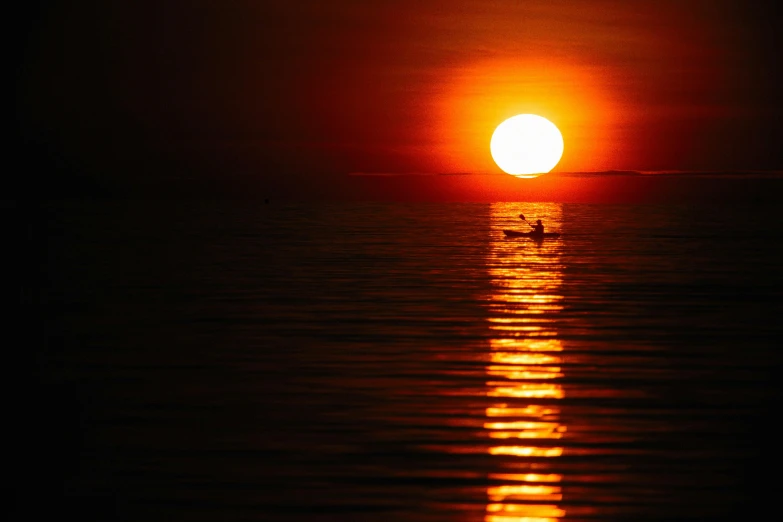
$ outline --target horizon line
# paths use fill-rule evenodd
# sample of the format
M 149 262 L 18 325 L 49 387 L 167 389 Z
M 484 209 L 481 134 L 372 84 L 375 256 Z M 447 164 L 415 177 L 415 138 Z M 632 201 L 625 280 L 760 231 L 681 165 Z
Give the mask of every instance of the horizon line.
M 345 174 L 350 177 L 427 177 L 450 176 L 511 176 L 520 179 L 534 179 L 544 176 L 556 177 L 561 176 L 565 177 L 596 176 L 663 176 L 668 175 L 729 176 L 742 176 L 755 175 L 767 177 L 783 176 L 783 170 L 777 169 L 745 169 L 723 170 L 692 170 L 672 169 L 650 170 L 629 170 L 612 169 L 608 170 L 588 171 L 559 171 L 543 173 L 531 178 L 526 178 L 501 172 L 419 172 L 415 171 L 405 172 L 399 172 L 379 171 L 375 172 L 359 171 L 353 171 Z

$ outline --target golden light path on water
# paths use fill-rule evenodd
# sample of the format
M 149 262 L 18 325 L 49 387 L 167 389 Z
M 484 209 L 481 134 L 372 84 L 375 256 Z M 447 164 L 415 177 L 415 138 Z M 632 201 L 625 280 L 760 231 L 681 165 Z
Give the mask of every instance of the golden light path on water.
M 485 429 L 489 438 L 497 442 L 487 450 L 498 459 L 497 472 L 489 475 L 494 484 L 487 489 L 486 522 L 551 522 L 564 519 L 566 512 L 558 505 L 562 498 L 562 475 L 550 471 L 555 467 L 547 462 L 562 456 L 563 448 L 559 442 L 567 428 L 561 423 L 558 401 L 564 398 L 564 390 L 559 381 L 562 377 L 562 346 L 554 326 L 554 315 L 560 311 L 562 272 L 559 256 L 561 245 L 560 239 L 537 241 L 527 238 L 511 240 L 505 238 L 501 230 L 509 228 L 526 229 L 518 214 L 525 213 L 555 229 L 562 220 L 562 208 L 555 204 L 496 203 L 491 208 L 492 239 L 487 264 L 494 290 L 489 300 L 491 340 L 490 364 L 486 367 L 487 381 L 486 395 L 497 402 L 486 409 Z

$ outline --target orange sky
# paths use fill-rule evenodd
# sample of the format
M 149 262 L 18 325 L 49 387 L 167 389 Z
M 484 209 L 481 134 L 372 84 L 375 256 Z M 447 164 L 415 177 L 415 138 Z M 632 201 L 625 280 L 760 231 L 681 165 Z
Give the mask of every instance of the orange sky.
M 116 184 L 149 187 L 186 183 L 191 177 L 206 185 L 238 179 L 274 186 L 295 175 L 299 179 L 356 172 L 499 172 L 488 152 L 493 127 L 518 112 L 535 112 L 553 121 L 563 132 L 566 150 L 556 171 L 691 169 L 695 170 L 782 169 L 780 22 L 773 7 L 730 0 L 447 1 L 407 0 L 368 2 L 353 0 L 279 2 L 172 0 L 165 2 L 140 1 L 119 6 L 96 2 L 43 2 L 29 13 L 19 62 L 17 112 L 21 141 L 57 155 L 71 170 Z

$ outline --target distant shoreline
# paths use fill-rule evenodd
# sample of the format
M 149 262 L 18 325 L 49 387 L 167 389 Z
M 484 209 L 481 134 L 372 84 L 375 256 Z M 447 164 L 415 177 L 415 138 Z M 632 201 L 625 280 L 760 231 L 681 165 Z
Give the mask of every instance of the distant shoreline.
M 722 171 L 659 170 L 651 171 L 645 170 L 609 170 L 605 171 L 555 171 L 540 175 L 535 177 L 583 177 L 587 178 L 617 176 L 669 176 L 688 177 L 692 176 L 703 177 L 740 177 L 744 178 L 751 177 L 774 178 L 783 177 L 783 170 L 746 170 Z M 447 172 L 437 173 L 415 172 L 349 172 L 346 176 L 353 177 L 426 177 L 457 176 L 494 176 L 503 177 L 511 175 L 495 172 Z M 535 178 L 518 178 L 522 179 L 537 179 Z

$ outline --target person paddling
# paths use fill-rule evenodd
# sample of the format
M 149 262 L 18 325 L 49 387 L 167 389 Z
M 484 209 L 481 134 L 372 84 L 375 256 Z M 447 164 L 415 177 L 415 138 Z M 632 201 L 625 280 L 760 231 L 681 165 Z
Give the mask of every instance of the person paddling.
M 531 234 L 533 235 L 540 236 L 544 237 L 544 226 L 542 223 L 541 219 L 538 219 L 535 225 L 530 225 L 533 230 Z
M 503 231 L 506 237 L 529 237 L 537 241 L 542 241 L 546 238 L 556 238 L 560 237 L 560 233 L 556 232 L 545 233 L 544 226 L 541 219 L 536 220 L 535 224 L 530 223 L 523 214 L 519 214 L 519 218 L 526 222 L 533 230 L 529 232 L 524 232 L 516 230 L 512 230 L 508 229 Z

